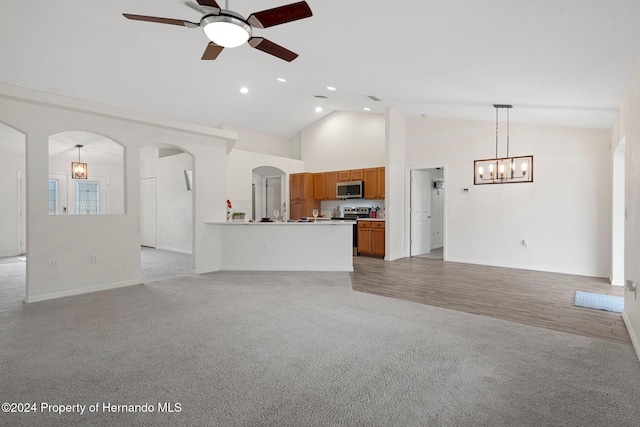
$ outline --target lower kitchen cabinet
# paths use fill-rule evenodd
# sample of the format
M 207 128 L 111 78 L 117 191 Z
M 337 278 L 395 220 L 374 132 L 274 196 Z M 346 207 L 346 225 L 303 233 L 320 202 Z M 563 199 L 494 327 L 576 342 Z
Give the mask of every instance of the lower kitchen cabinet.
M 358 253 L 362 255 L 368 255 L 385 257 L 385 221 L 358 220 Z

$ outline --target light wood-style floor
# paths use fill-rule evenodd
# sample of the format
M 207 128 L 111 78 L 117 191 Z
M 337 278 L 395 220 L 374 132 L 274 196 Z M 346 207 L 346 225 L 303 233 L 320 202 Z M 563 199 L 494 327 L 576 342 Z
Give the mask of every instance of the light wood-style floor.
M 612 287 L 606 279 L 581 276 L 457 263 L 418 257 L 406 258 L 389 262 L 378 258 L 360 256 L 354 257 L 353 290 L 482 315 L 534 326 L 622 343 L 632 344 L 621 314 L 573 306 L 575 290 L 623 296 L 625 290 L 621 287 Z

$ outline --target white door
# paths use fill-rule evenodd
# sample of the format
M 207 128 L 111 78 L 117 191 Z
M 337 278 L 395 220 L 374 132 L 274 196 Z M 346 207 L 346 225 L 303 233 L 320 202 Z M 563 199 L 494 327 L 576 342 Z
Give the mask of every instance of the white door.
M 156 238 L 156 229 L 157 225 L 156 220 L 156 177 L 144 178 L 140 180 L 140 215 L 141 237 L 141 245 L 155 248 L 157 243 Z
M 73 210 L 69 211 L 68 176 L 65 174 L 49 174 L 49 180 L 57 182 L 55 186 L 49 185 L 49 215 L 64 215 L 75 212 Z M 73 209 L 75 209 L 75 202 L 74 203 Z M 75 193 L 73 199 L 75 201 Z
M 411 245 L 410 252 L 412 256 L 430 253 L 431 244 L 430 243 L 430 221 L 431 217 L 430 206 L 430 189 L 431 177 L 429 172 L 425 170 L 411 170 L 411 177 Z

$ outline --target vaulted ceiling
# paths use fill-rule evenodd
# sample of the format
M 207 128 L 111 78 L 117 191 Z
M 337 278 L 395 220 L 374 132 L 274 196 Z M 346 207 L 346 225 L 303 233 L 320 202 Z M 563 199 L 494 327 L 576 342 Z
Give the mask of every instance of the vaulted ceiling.
M 225 49 L 215 61 L 200 60 L 208 41 L 200 29 L 126 20 L 121 13 L 127 13 L 199 21 L 199 13 L 176 0 L 3 0 L 0 6 L 0 82 L 214 127 L 227 124 L 287 138 L 334 110 L 383 112 L 388 107 L 409 115 L 494 120 L 493 103 L 513 103 L 512 122 L 610 128 L 633 66 L 640 56 L 640 2 L 636 0 L 484 0 L 399 0 L 308 0 L 313 17 L 253 32 L 300 54 L 291 64 L 246 45 L 233 49 Z M 243 15 L 293 2 L 289 0 L 229 0 L 229 8 Z M 249 88 L 248 94 L 240 94 L 241 86 Z

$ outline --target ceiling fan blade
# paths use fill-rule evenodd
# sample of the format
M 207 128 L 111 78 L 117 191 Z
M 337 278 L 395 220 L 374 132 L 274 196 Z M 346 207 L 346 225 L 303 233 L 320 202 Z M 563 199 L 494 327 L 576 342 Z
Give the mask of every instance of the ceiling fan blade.
M 220 7 L 215 0 L 196 0 L 198 4 L 199 4 L 203 6 L 208 6 L 216 8 L 221 9 Z
M 201 59 L 204 60 L 215 60 L 222 51 L 225 48 L 212 42 L 210 42 L 205 50 Z
M 290 62 L 297 58 L 299 55 L 281 46 L 274 43 L 267 39 L 260 37 L 253 37 L 248 40 L 249 45 L 264 52 L 277 57 L 286 61 Z
M 155 17 L 139 15 L 129 14 L 124 13 L 123 16 L 128 19 L 135 20 L 151 22 L 181 26 L 191 27 L 195 26 L 196 27 L 199 25 L 188 21 L 175 19 Z
M 250 15 L 247 21 L 252 27 L 259 28 L 265 28 L 305 18 L 312 16 L 312 12 L 309 6 L 304 0 L 300 2 L 278 7 L 254 13 Z

